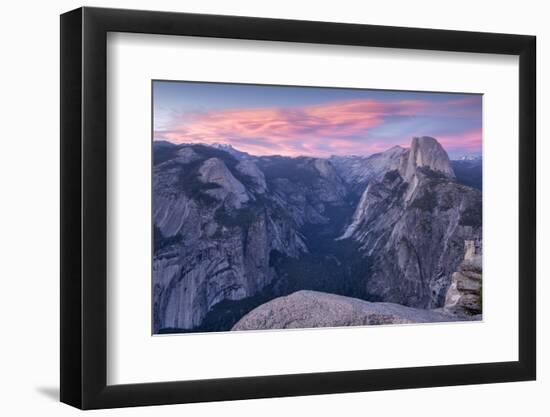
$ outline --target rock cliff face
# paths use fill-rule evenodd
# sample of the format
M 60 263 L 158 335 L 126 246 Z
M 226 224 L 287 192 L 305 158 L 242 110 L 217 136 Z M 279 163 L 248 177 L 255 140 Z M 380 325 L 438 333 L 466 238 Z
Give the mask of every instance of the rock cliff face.
M 236 151 L 198 145 L 171 146 L 163 144 L 154 168 L 153 188 L 154 192 L 153 215 L 155 242 L 153 265 L 154 299 L 154 332 L 199 328 L 208 312 L 221 301 L 242 300 L 255 296 L 277 281 L 278 274 L 272 263 L 273 254 L 293 260 L 309 251 L 300 229 L 306 224 L 322 225 L 331 221 L 325 212 L 328 206 L 340 204 L 346 192 L 345 186 L 329 161 L 312 158 L 252 158 Z M 273 296 L 277 294 L 276 289 L 271 289 Z
M 196 146 L 192 148 L 180 148 L 177 154 L 194 154 L 195 158 L 180 160 L 178 156 L 154 167 L 154 201 L 153 220 L 155 228 L 155 247 L 153 263 L 154 296 L 154 330 L 169 329 L 191 329 L 201 324 L 206 314 L 214 305 L 223 300 L 237 300 L 255 295 L 273 280 L 274 272 L 269 263 L 270 251 L 275 250 L 291 257 L 297 257 L 305 248 L 303 241 L 290 221 L 276 216 L 276 207 L 256 204 L 262 195 L 264 186 L 261 176 L 251 164 L 241 165 L 231 156 L 205 147 Z M 243 182 L 248 183 L 250 187 L 244 187 Z
M 410 149 L 396 147 L 370 157 L 292 158 L 278 156 L 256 157 L 224 145 L 207 146 L 194 144 L 174 145 L 164 142 L 154 145 L 153 202 L 154 246 L 153 267 L 153 312 L 154 332 L 228 330 L 244 315 L 262 303 L 303 289 L 328 292 L 365 300 L 390 302 L 418 308 L 441 308 L 453 275 L 463 258 L 464 240 L 481 240 L 481 191 L 461 184 L 455 177 L 446 153 L 434 138 L 413 138 Z
M 362 191 L 367 183 L 372 180 L 379 180 L 387 171 L 397 170 L 401 169 L 405 158 L 408 153 L 408 150 L 399 146 L 395 146 L 385 151 L 367 157 L 363 156 L 332 156 L 330 160 L 344 181 L 353 187 Z
M 458 271 L 452 274 L 451 280 L 451 284 L 447 292 L 444 305 L 445 310 L 460 315 L 467 315 L 474 316 L 482 314 L 482 262 L 479 245 L 474 241 L 466 241 L 465 255 L 464 260 L 460 265 Z
M 458 321 L 459 317 L 441 310 L 441 311 L 418 309 L 391 303 L 373 302 L 332 294 L 312 291 L 299 291 L 287 296 L 278 298 L 260 306 L 243 317 L 232 329 L 233 331 L 250 330 L 281 329 L 331 327 L 377 325 L 442 322 Z
M 447 154 L 441 145 L 434 139 L 434 138 L 426 137 L 417 137 L 413 138 L 406 160 L 406 167 L 401 170 L 406 181 L 411 181 L 417 173 L 419 168 L 426 168 L 433 171 L 441 173 L 450 178 L 454 178 L 454 173 L 450 165 L 450 162 Z
M 392 302 L 420 308 L 434 308 L 442 306 L 451 277 L 463 257 L 465 239 L 481 239 L 481 192 L 457 183 L 444 150 L 432 137 L 414 138 L 410 150 L 402 154 L 398 169 L 387 171 L 381 179 L 371 180 L 362 195 L 351 222 L 340 239 L 352 239 L 360 243 L 362 255 L 368 257 L 370 266 L 366 289 L 371 299 Z
M 217 185 L 205 191 L 206 194 L 212 196 L 217 200 L 224 203 L 228 207 L 238 209 L 249 200 L 249 196 L 243 184 L 237 180 L 226 166 L 223 161 L 217 158 L 210 158 L 203 162 L 199 169 L 199 180 L 206 185 Z

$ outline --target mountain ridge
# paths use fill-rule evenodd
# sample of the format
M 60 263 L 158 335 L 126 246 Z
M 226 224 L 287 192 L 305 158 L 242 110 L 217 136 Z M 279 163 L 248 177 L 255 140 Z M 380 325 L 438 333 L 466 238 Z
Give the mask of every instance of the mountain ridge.
M 459 262 L 466 238 L 480 238 L 481 205 L 480 192 L 458 182 L 445 151 L 435 139 L 422 137 L 412 141 L 410 148 L 394 147 L 384 152 L 364 158 L 254 156 L 232 148 L 194 144 L 168 145 L 154 143 L 153 194 L 153 218 L 155 234 L 155 249 L 153 261 L 153 312 L 155 333 L 169 331 L 229 330 L 238 319 L 260 303 L 303 289 L 323 291 L 373 301 L 390 301 L 421 308 L 436 307 L 444 302 L 444 293 Z M 437 239 L 432 239 L 430 230 L 414 229 L 417 223 L 425 224 L 434 215 L 441 220 L 432 221 Z M 419 238 L 406 243 L 415 233 Z M 353 229 L 342 238 L 355 222 Z

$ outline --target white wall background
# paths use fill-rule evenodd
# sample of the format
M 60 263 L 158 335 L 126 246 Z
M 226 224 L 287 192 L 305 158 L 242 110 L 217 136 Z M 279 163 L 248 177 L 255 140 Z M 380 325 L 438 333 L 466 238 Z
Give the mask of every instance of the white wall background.
M 37 1 L 9 2 L 3 5 L 1 23 L 1 111 L 0 186 L 3 192 L 0 207 L 0 320 L 2 331 L 0 351 L 0 413 L 4 415 L 77 415 L 76 410 L 57 402 L 58 391 L 59 229 L 59 14 L 82 5 L 79 1 L 61 0 L 54 3 Z M 550 179 L 550 165 L 541 166 L 550 154 L 550 146 L 542 140 L 549 132 L 549 124 L 542 118 L 550 96 L 550 83 L 544 76 L 550 74 L 550 34 L 544 2 L 534 0 L 512 1 L 472 1 L 450 2 L 417 0 L 411 1 L 376 2 L 341 0 L 335 2 L 284 0 L 264 2 L 251 0 L 151 1 L 142 0 L 88 1 L 85 5 L 302 19 L 530 34 L 538 36 L 538 95 L 539 237 L 538 308 L 539 352 L 538 381 L 534 382 L 291 398 L 99 411 L 94 415 L 162 416 L 186 414 L 196 416 L 310 415 L 331 416 L 344 413 L 348 415 L 404 415 L 409 416 L 516 415 L 543 416 L 549 413 L 550 368 L 549 361 L 550 327 L 545 323 L 550 315 L 550 306 L 543 297 L 550 289 L 547 278 L 550 268 L 543 257 L 550 251 L 550 221 L 540 213 L 550 212 L 550 194 L 546 185 Z

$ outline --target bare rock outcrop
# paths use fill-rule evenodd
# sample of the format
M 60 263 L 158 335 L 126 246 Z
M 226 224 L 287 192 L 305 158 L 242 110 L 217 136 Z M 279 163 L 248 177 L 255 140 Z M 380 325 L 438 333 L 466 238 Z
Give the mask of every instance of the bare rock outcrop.
M 446 322 L 459 320 L 458 316 L 442 311 L 418 309 L 392 303 L 370 302 L 354 298 L 314 291 L 302 290 L 287 296 L 277 298 L 256 308 L 239 320 L 232 329 L 233 331 L 248 330 L 283 329 L 377 325 L 417 323 Z
M 436 139 L 426 136 L 421 137 L 414 137 L 406 159 L 406 164 L 402 172 L 405 179 L 409 182 L 416 173 L 418 168 L 424 167 L 436 172 L 439 172 L 452 178 L 455 176 L 450 164 L 448 156 L 443 148 Z
M 236 166 L 237 170 L 250 178 L 253 185 L 254 191 L 260 194 L 265 194 L 267 187 L 264 174 L 258 167 L 255 162 L 249 159 L 245 159 L 240 161 Z
M 399 146 L 395 146 L 385 151 L 369 156 L 333 156 L 329 159 L 335 167 L 341 177 L 349 184 L 356 186 L 367 183 L 372 180 L 378 180 L 388 171 L 400 169 L 404 163 L 404 159 L 408 153 L 408 149 Z
M 234 208 L 239 208 L 250 199 L 245 188 L 242 183 L 238 181 L 224 163 L 223 161 L 218 158 L 210 158 L 203 163 L 199 170 L 199 178 L 202 182 L 219 185 L 218 187 L 206 191 L 207 194 L 221 201 L 229 198 Z
M 459 266 L 458 271 L 452 274 L 451 284 L 447 292 L 444 307 L 446 311 L 461 315 L 480 315 L 482 312 L 482 259 L 476 246 L 474 241 L 466 241 L 465 259 Z

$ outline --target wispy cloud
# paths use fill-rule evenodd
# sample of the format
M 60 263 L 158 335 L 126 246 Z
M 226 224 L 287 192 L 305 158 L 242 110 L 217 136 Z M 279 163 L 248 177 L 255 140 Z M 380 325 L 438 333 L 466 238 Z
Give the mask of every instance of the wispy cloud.
M 481 151 L 482 135 L 482 128 L 475 128 L 467 131 L 450 135 L 439 135 L 437 139 L 448 152 L 455 153 L 458 151 L 464 153 L 476 153 Z
M 364 99 L 342 100 L 322 104 L 291 107 L 241 108 L 177 114 L 155 130 L 155 139 L 162 139 L 177 143 L 195 142 L 206 143 L 228 143 L 242 150 L 258 155 L 278 154 L 291 156 L 302 155 L 328 156 L 334 154 L 366 154 L 380 151 L 396 144 L 407 145 L 413 135 L 425 134 L 421 132 L 398 132 L 392 140 L 373 134 L 399 118 L 405 119 L 417 117 L 446 118 L 453 117 L 457 119 L 475 117 L 479 117 L 479 110 L 472 106 L 473 99 L 469 97 L 436 102 L 427 100 L 386 100 Z M 450 146 L 461 140 L 460 135 L 444 137 L 444 141 Z M 467 137 L 468 143 L 480 143 L 481 136 L 472 135 Z

